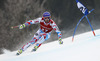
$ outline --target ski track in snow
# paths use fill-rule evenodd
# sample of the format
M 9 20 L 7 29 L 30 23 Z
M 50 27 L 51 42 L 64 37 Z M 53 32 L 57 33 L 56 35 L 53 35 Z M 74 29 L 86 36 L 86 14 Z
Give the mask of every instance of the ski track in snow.
M 72 37 L 70 37 L 63 39 L 64 44 L 60 45 L 58 42 L 58 41 L 51 42 L 46 44 L 41 45 L 41 47 L 35 52 L 31 52 L 31 51 L 33 47 L 33 46 L 30 47 L 24 52 L 20 55 L 18 56 L 15 55 L 17 51 L 11 52 L 8 50 L 4 49 L 4 54 L 0 55 L 0 61 L 56 61 L 54 60 L 59 61 L 100 61 L 100 29 L 96 30 L 95 29 L 96 36 L 93 36 L 93 35 L 92 31 L 77 35 L 74 37 L 74 42 L 72 42 Z

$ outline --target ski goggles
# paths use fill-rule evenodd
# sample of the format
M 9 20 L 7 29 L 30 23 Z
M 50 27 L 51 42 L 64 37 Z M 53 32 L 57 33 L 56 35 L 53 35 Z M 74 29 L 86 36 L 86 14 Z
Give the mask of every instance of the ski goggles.
M 44 17 L 44 19 L 50 19 L 50 17 Z

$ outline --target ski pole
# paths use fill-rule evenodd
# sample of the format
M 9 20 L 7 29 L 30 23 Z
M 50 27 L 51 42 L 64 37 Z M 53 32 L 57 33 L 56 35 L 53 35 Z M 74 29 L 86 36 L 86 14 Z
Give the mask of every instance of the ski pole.
M 12 26 L 11 28 L 13 29 L 14 28 L 18 28 L 20 26 Z

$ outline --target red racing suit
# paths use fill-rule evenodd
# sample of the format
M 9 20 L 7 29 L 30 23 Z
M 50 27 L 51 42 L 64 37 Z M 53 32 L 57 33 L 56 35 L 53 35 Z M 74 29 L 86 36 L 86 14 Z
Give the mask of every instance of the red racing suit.
M 48 33 L 52 31 L 53 29 L 57 32 L 58 36 L 58 38 L 61 38 L 61 33 L 58 27 L 55 22 L 51 19 L 50 19 L 49 23 L 45 23 L 44 18 L 38 18 L 34 20 L 31 20 L 25 23 L 26 27 L 28 25 L 40 23 L 40 28 L 44 33 Z

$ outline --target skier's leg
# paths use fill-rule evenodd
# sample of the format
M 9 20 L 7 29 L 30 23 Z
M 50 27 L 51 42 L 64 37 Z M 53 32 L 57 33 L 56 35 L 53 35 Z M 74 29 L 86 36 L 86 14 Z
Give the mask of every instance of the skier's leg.
M 38 30 L 30 42 L 25 45 L 18 51 L 17 55 L 21 54 L 23 51 L 24 51 L 30 46 L 35 43 L 36 43 L 40 36 L 39 33 L 41 31 Z
M 37 40 L 36 37 L 33 37 L 32 41 L 31 41 L 25 45 L 19 50 L 18 51 L 17 55 L 21 54 L 23 52 L 29 47 L 33 44 L 37 42 L 38 38 Z
M 35 37 L 33 37 L 31 41 L 22 47 L 21 50 L 24 51 L 33 44 L 36 43 L 38 39 Z
M 40 47 L 42 43 L 50 38 L 50 34 L 52 33 L 46 33 L 42 34 L 42 37 L 38 40 L 36 45 L 33 50 L 34 51 L 36 51 L 38 47 L 39 48 Z
M 40 36 L 40 30 L 38 30 L 34 35 L 34 36 L 31 41 L 22 47 L 23 52 L 24 51 L 31 45 L 35 43 L 36 43 Z

